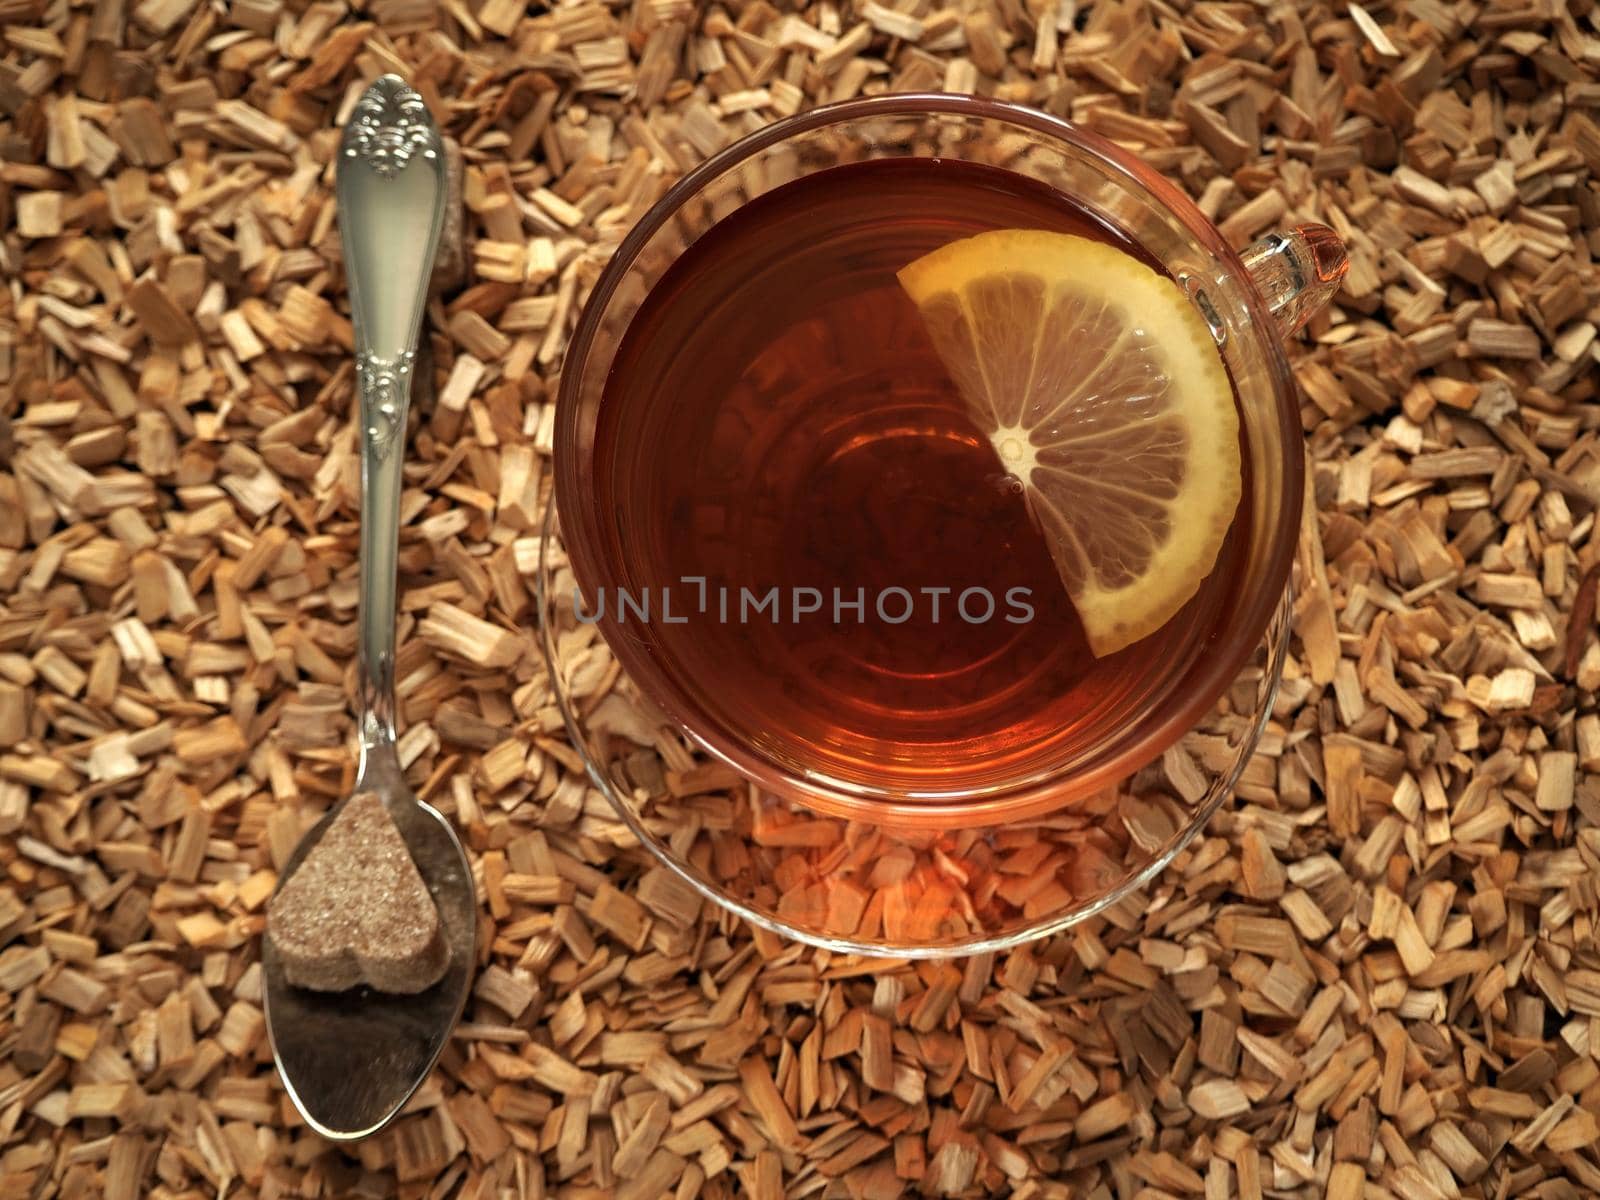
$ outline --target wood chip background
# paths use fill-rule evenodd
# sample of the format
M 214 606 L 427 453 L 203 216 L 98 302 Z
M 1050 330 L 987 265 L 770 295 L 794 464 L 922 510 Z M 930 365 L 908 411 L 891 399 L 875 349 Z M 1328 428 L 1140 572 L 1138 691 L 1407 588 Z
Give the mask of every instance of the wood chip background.
M 1600 319 L 1600 19 L 1593 1 L 817 0 L 587 0 L 555 7 L 499 0 L 0 0 L 0 1200 L 40 1197 L 662 1197 L 1379 1198 L 1600 1197 L 1600 768 L 1596 324 Z M 576 309 L 618 237 L 673 177 L 746 131 L 816 102 L 891 89 L 975 90 L 1071 117 L 1142 154 L 1186 187 L 1236 244 L 1300 218 L 1331 223 L 1351 244 L 1344 291 L 1296 355 L 1314 494 L 1300 556 L 1298 630 L 1273 729 L 1230 806 L 1146 894 L 1069 935 L 1006 955 L 924 966 L 844 959 L 765 936 L 659 889 L 564 743 L 529 621 L 557 371 Z M 402 1121 L 353 1151 L 337 1151 L 299 1126 L 269 1063 L 255 954 L 274 872 L 301 830 L 350 785 L 356 478 L 352 449 L 350 337 L 330 182 L 335 130 L 366 81 L 386 70 L 413 80 L 462 150 L 464 218 L 426 336 L 432 358 L 413 411 L 401 554 L 403 755 L 417 788 L 460 822 L 481 877 L 485 960 L 460 1034 Z

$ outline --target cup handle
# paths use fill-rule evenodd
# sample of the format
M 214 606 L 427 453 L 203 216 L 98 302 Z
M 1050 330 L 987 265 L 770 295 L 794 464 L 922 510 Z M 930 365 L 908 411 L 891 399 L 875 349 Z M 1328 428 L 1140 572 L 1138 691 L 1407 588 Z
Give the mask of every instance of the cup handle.
M 1349 266 L 1346 248 L 1339 235 L 1325 225 L 1308 223 L 1262 237 L 1242 251 L 1241 260 L 1285 337 L 1293 335 L 1315 314 L 1332 300 Z

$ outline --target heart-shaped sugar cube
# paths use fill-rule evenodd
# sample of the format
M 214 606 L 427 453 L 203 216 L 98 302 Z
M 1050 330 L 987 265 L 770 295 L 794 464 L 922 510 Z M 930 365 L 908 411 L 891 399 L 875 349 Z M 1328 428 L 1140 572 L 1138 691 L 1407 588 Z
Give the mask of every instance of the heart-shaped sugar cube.
M 401 835 L 381 798 L 371 792 L 353 795 L 269 904 L 267 933 L 282 962 L 287 980 L 293 985 L 318 991 L 342 991 L 363 983 L 383 992 L 410 994 L 426 990 L 444 974 L 449 956 L 437 909 Z

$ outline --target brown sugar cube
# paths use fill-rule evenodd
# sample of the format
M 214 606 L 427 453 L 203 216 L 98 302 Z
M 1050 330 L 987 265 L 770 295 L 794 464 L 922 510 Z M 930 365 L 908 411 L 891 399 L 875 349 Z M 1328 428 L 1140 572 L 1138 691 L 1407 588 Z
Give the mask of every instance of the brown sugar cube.
M 294 986 L 323 991 L 342 991 L 363 983 L 383 992 L 411 994 L 426 990 L 441 978 L 450 959 L 437 909 L 390 814 L 376 793 L 354 795 L 269 904 L 267 932 L 284 965 L 285 977 Z

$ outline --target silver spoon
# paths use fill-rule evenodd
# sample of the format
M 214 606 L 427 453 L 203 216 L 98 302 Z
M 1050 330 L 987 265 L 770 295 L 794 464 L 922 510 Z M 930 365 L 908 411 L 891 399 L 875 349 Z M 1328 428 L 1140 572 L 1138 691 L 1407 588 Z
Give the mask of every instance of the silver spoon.
M 352 308 L 360 405 L 362 496 L 360 536 L 359 679 L 360 762 L 355 791 L 381 795 L 438 907 L 451 958 L 442 980 L 419 995 L 389 995 L 363 987 L 344 993 L 315 992 L 288 985 L 269 936 L 263 939 L 266 1020 L 273 1053 L 290 1098 L 310 1126 L 329 1139 L 351 1141 L 373 1134 L 394 1117 L 431 1070 L 463 1009 L 472 974 L 477 916 L 472 877 L 461 843 L 444 817 L 409 791 L 395 749 L 394 654 L 399 507 L 411 370 L 446 198 L 446 166 L 440 134 L 420 96 L 395 76 L 383 76 L 366 91 L 344 129 L 336 167 L 339 222 Z M 303 837 L 279 878 L 288 879 L 346 801 L 341 801 Z

